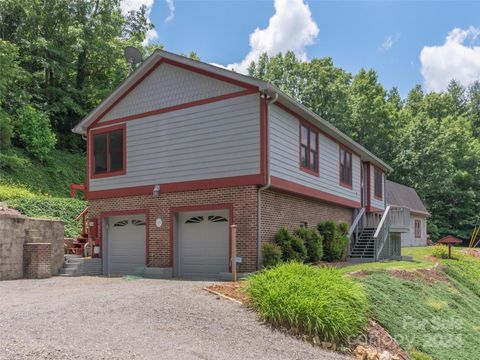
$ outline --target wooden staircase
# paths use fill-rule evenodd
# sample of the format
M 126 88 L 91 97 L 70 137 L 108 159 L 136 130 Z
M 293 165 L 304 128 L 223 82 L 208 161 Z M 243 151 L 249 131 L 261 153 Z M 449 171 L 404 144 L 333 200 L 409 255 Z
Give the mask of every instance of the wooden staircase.
M 383 213 L 371 212 L 367 212 L 365 208 L 360 208 L 348 232 L 349 241 L 348 250 L 348 258 L 352 260 L 361 261 L 379 261 L 387 259 L 397 258 L 401 256 L 400 251 L 400 245 L 398 244 L 399 234 L 409 232 L 410 220 L 410 209 L 403 207 L 387 206 Z
M 376 228 L 371 227 L 369 228 L 364 228 L 359 234 L 359 236 L 352 249 L 350 254 L 350 258 L 373 260 L 374 256 L 375 246 L 374 235 Z

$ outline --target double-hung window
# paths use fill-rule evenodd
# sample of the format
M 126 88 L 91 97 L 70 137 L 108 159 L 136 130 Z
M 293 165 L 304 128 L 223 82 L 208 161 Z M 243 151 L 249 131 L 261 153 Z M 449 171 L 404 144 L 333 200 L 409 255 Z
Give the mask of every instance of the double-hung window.
M 382 171 L 375 167 L 374 170 L 374 197 L 381 200 L 383 197 L 383 180 Z
M 93 177 L 98 176 L 108 176 L 121 175 L 125 173 L 125 126 L 118 126 L 120 127 L 111 128 L 105 131 L 101 130 L 93 133 L 92 138 L 92 173 Z
M 352 188 L 352 153 L 344 148 L 340 146 L 339 155 L 340 178 L 340 184 L 347 187 Z
M 318 175 L 319 173 L 319 155 L 318 148 L 319 144 L 318 131 L 311 127 L 307 125 L 302 123 L 300 126 L 300 168 L 305 171 L 313 174 Z

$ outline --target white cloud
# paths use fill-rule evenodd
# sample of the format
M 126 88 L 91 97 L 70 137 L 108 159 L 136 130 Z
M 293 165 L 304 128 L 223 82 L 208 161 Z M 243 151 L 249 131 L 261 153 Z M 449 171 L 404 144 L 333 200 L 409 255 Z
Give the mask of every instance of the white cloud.
M 146 5 L 146 17 L 150 23 L 150 17 L 152 8 L 154 4 L 154 0 L 122 0 L 120 5 L 122 13 L 125 15 L 126 14 L 133 10 L 138 10 L 142 5 Z M 146 45 L 153 40 L 158 38 L 158 34 L 155 29 L 152 29 L 147 32 L 146 37 L 142 45 Z
M 388 35 L 385 39 L 383 43 L 381 44 L 380 49 L 380 50 L 384 51 L 388 51 L 393 45 L 394 41 L 391 35 Z
M 444 44 L 440 46 L 424 46 L 420 54 L 421 72 L 424 78 L 425 84 L 428 90 L 439 91 L 445 90 L 450 80 L 454 79 L 466 86 L 475 81 L 480 79 L 480 46 L 476 46 L 475 41 L 480 37 L 480 29 L 473 27 L 466 29 L 454 28 L 447 36 Z
M 280 52 L 285 52 L 291 49 L 301 60 L 306 60 L 306 46 L 312 45 L 319 32 L 318 26 L 314 21 L 310 10 L 307 4 L 302 0 L 275 0 L 274 4 L 275 14 L 270 18 L 268 26 L 264 29 L 256 28 L 250 35 L 249 41 L 250 45 L 250 51 L 241 62 L 227 65 L 228 68 L 245 74 L 250 63 L 257 60 L 261 54 L 265 52 L 270 55 L 275 55 Z
M 175 8 L 174 1 L 172 0 L 166 0 L 167 5 L 169 9 L 169 14 L 165 20 L 165 22 L 169 22 L 172 20 L 173 20 L 175 13 Z

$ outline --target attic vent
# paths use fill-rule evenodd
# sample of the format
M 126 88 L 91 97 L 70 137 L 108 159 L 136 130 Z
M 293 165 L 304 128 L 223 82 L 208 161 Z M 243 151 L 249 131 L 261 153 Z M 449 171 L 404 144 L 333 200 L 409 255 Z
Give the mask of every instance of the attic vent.
M 135 220 L 131 220 L 132 225 L 137 226 L 145 226 L 146 224 L 143 220 L 133 219 Z
M 208 216 L 208 220 L 211 222 L 228 222 L 228 221 L 225 217 L 219 216 Z
M 128 224 L 128 220 L 122 220 L 117 222 L 112 226 L 117 227 L 122 227 L 127 225 Z
M 186 220 L 185 223 L 190 223 L 190 224 L 203 222 L 204 218 L 203 216 L 195 216 L 197 217 L 192 217 Z

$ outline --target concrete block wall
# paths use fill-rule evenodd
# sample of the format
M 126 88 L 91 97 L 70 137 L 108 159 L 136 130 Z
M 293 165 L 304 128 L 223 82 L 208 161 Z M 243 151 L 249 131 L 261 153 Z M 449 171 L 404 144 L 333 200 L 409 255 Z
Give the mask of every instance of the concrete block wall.
M 52 275 L 57 274 L 59 269 L 63 266 L 64 256 L 63 257 L 64 249 L 63 241 L 64 231 L 64 225 L 62 221 L 42 219 L 30 218 L 18 215 L 8 214 L 2 214 L 0 217 L 0 280 L 18 279 L 23 277 L 24 265 L 24 243 L 50 243 L 50 260 L 51 264 L 50 271 Z

